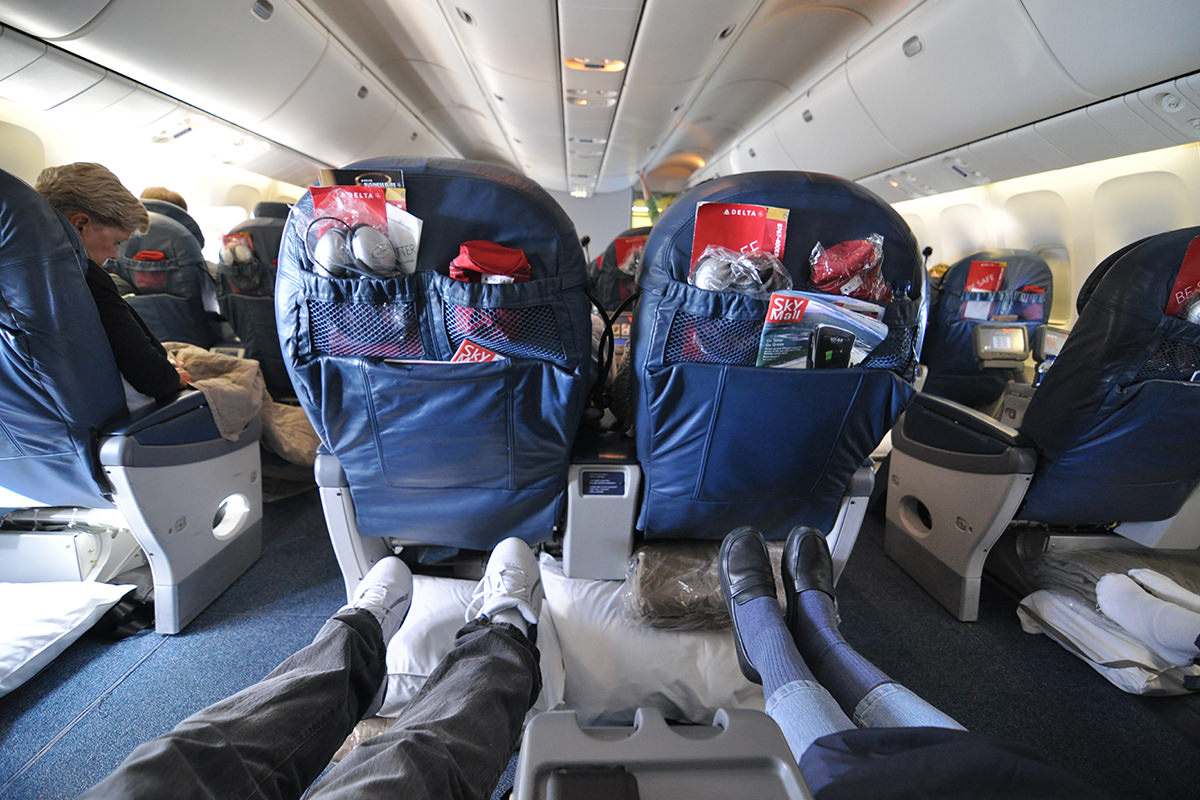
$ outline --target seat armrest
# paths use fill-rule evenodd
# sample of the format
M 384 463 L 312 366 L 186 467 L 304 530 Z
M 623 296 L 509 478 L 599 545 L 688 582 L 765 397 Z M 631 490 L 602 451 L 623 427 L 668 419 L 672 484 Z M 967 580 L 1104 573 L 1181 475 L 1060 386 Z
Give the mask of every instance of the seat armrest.
M 893 447 L 917 459 L 959 471 L 983 474 L 1032 473 L 1036 465 L 1036 452 L 1029 441 L 1017 430 L 993 418 L 944 398 L 922 393 L 915 397 L 892 434 Z
M 129 417 L 117 425 L 104 432 L 110 435 L 118 434 L 132 436 L 152 428 L 182 417 L 207 406 L 203 393 L 195 389 L 184 389 L 171 400 L 153 405 Z
M 261 420 L 255 416 L 235 442 L 220 435 L 203 393 L 197 390 L 185 390 L 175 398 L 129 420 L 122 425 L 104 432 L 100 439 L 99 456 L 101 466 L 148 467 L 161 467 L 207 460 L 244 447 L 249 443 L 257 444 L 261 434 Z

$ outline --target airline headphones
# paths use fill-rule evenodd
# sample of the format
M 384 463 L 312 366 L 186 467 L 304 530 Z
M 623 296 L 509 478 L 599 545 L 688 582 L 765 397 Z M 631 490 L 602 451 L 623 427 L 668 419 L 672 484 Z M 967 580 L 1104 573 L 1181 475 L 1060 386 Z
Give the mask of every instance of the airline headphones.
M 318 217 L 309 224 L 309 231 L 316 222 L 331 220 L 335 223 L 322 233 L 310 250 L 315 272 L 331 277 L 346 277 L 349 273 L 371 278 L 389 277 L 402 272 L 396 250 L 388 236 L 368 224 L 362 223 L 352 226 L 335 217 Z

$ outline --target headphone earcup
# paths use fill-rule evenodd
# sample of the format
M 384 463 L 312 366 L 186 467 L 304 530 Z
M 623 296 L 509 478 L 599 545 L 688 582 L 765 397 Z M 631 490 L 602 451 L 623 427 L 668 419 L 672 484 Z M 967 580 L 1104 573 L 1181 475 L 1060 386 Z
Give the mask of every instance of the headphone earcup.
M 396 252 L 387 235 L 366 224 L 361 224 L 352 228 L 350 252 L 360 268 L 377 275 L 388 276 L 395 273 L 397 264 Z
M 318 271 L 322 270 L 333 277 L 343 277 L 346 272 L 346 268 L 353 263 L 354 258 L 348 243 L 346 232 L 336 227 L 332 227 L 320 236 L 313 250 L 313 258 L 314 264 Z

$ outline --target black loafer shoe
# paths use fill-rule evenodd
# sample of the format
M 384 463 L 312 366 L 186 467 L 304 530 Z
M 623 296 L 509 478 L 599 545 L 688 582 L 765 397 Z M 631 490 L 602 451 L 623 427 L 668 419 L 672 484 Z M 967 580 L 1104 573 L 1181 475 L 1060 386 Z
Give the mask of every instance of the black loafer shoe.
M 786 598 L 786 612 L 785 617 L 789 630 L 796 631 L 797 597 L 800 592 L 816 589 L 824 592 L 837 602 L 834 585 L 832 560 L 825 535 L 817 529 L 809 526 L 797 526 L 790 533 L 786 542 L 781 566 Z
M 761 684 L 761 677 L 749 660 L 743 647 L 741 634 L 737 626 L 737 618 L 733 611 L 735 604 L 740 605 L 759 597 L 777 597 L 771 565 L 761 533 L 755 529 L 745 526 L 731 531 L 723 541 L 720 551 L 718 566 L 720 583 L 725 602 L 734 630 L 735 643 L 739 666 L 744 676 L 752 683 Z

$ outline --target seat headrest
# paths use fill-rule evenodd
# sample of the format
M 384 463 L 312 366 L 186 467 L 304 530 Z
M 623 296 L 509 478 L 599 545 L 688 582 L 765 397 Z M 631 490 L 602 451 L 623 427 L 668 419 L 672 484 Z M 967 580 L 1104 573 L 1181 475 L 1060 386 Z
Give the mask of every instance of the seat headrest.
M 184 224 L 178 221 L 172 216 L 150 211 L 150 226 L 146 233 L 133 235 L 120 246 L 120 254 L 121 258 L 133 258 L 139 251 L 157 251 L 163 253 L 163 261 L 179 265 L 191 265 L 205 262 L 200 243 Z
M 669 280 L 686 281 L 689 273 L 696 206 L 703 202 L 752 203 L 789 209 L 783 259 L 798 287 L 808 286 L 810 254 L 818 242 L 827 247 L 843 241 L 862 238 L 872 233 L 884 236 L 882 274 L 889 283 L 911 283 L 910 297 L 918 297 L 923 286 L 922 261 L 916 239 L 903 219 L 886 202 L 862 186 L 836 176 L 796 171 L 772 171 L 732 175 L 700 184 L 677 198 L 655 222 L 647 245 L 641 283 L 643 287 L 657 287 Z
M 1053 274 L 1045 259 L 1033 251 L 1018 249 L 989 249 L 975 252 L 961 258 L 948 269 L 943 279 L 941 286 L 944 292 L 962 292 L 973 261 L 995 261 L 1002 262 L 1006 265 L 1000 289 L 1006 291 L 1019 289 L 1026 286 L 1035 286 L 1049 292 L 1053 286 Z
M 290 205 L 283 202 L 264 201 L 256 203 L 252 210 L 252 217 L 257 218 L 271 218 L 286 219 L 290 210 Z
M 149 212 L 156 213 L 168 217 L 182 225 L 194 237 L 202 248 L 205 242 L 203 234 L 197 222 L 185 210 L 174 204 L 167 201 L 151 199 L 142 199 L 142 203 Z

